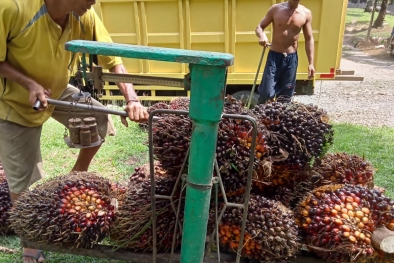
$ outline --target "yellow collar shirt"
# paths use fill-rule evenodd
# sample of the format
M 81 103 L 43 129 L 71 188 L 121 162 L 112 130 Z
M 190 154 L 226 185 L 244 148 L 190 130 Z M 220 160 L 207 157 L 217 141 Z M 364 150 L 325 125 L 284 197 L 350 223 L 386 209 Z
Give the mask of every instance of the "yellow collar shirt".
M 88 40 L 94 40 L 102 42 L 112 42 L 109 34 L 93 9 L 79 17 L 73 14 L 69 15 L 67 24 L 64 30 L 52 20 L 48 13 L 43 0 L 0 0 L 0 62 L 7 61 L 18 71 L 35 81 L 46 89 L 51 89 L 52 99 L 58 99 L 65 89 L 72 73 L 68 68 L 74 68 L 74 62 L 71 64 L 72 54 L 64 48 L 66 42 L 77 39 Z M 29 91 L 18 84 L 0 77 L 0 119 L 6 120 L 30 127 L 42 125 L 51 115 L 54 107 L 50 105 L 49 110 L 42 112 L 35 112 L 29 102 Z M 106 70 L 122 63 L 121 58 L 98 56 L 99 63 Z

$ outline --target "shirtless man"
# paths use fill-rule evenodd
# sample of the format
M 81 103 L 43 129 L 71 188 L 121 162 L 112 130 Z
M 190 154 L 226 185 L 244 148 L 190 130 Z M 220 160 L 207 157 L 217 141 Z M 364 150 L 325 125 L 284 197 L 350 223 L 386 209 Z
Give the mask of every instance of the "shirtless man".
M 308 70 L 308 79 L 314 78 L 315 71 L 313 63 L 314 46 L 314 42 L 311 25 L 312 21 L 312 16 L 311 11 L 299 4 L 300 0 L 288 0 L 288 2 L 273 5 L 257 27 L 255 31 L 261 46 L 266 47 L 270 45 L 264 30 L 273 22 L 273 34 L 272 41 L 261 83 L 259 87 L 259 103 L 264 103 L 277 97 L 278 101 L 290 101 L 294 93 L 296 82 L 296 75 L 298 64 L 298 57 L 297 52 L 299 35 L 302 29 L 304 34 L 306 51 L 309 63 Z

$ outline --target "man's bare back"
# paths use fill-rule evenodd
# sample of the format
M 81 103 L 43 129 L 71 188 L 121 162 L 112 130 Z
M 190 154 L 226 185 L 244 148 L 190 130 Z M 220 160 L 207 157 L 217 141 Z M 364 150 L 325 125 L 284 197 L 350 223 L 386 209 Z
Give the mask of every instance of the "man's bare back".
M 294 10 L 288 7 L 288 3 L 281 3 L 273 6 L 273 35 L 272 39 L 271 48 L 274 51 L 282 53 L 292 53 L 297 51 L 299 35 L 302 29 L 305 25 L 307 21 L 308 17 L 311 13 L 308 9 L 301 5 L 300 5 Z

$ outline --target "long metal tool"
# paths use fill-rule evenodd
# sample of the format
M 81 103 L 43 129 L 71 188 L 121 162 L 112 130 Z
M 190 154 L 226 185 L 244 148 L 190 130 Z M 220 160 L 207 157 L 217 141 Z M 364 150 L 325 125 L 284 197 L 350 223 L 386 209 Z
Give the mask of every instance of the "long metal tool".
M 126 111 L 122 111 L 110 109 L 105 107 L 99 107 L 90 105 L 74 103 L 74 102 L 61 101 L 47 98 L 47 102 L 52 105 L 66 107 L 70 107 L 83 110 L 97 112 L 105 113 L 115 115 L 126 117 L 128 117 L 128 113 Z M 34 110 L 38 110 L 41 106 L 41 101 L 37 100 L 33 107 Z
M 259 75 L 262 63 L 266 50 L 267 46 L 269 47 L 270 45 L 269 43 L 268 45 L 264 47 L 261 55 L 258 67 L 256 73 L 253 86 L 251 92 L 251 93 L 248 100 L 247 109 L 249 109 L 251 104 L 251 103 L 254 93 L 257 82 L 258 76 Z

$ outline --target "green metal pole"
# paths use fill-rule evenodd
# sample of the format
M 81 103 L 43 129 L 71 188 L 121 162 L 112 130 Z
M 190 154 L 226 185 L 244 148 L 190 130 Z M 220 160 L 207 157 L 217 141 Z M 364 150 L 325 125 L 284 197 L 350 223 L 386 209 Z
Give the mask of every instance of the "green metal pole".
M 222 66 L 211 66 L 190 64 L 190 69 L 192 82 L 190 100 L 190 117 L 193 121 L 193 130 L 190 148 L 189 165 L 189 171 L 187 179 L 186 200 L 184 214 L 184 231 L 182 239 L 181 263 L 203 263 L 208 218 L 211 193 L 213 169 L 217 138 L 218 126 L 223 109 L 226 77 L 226 67 Z

